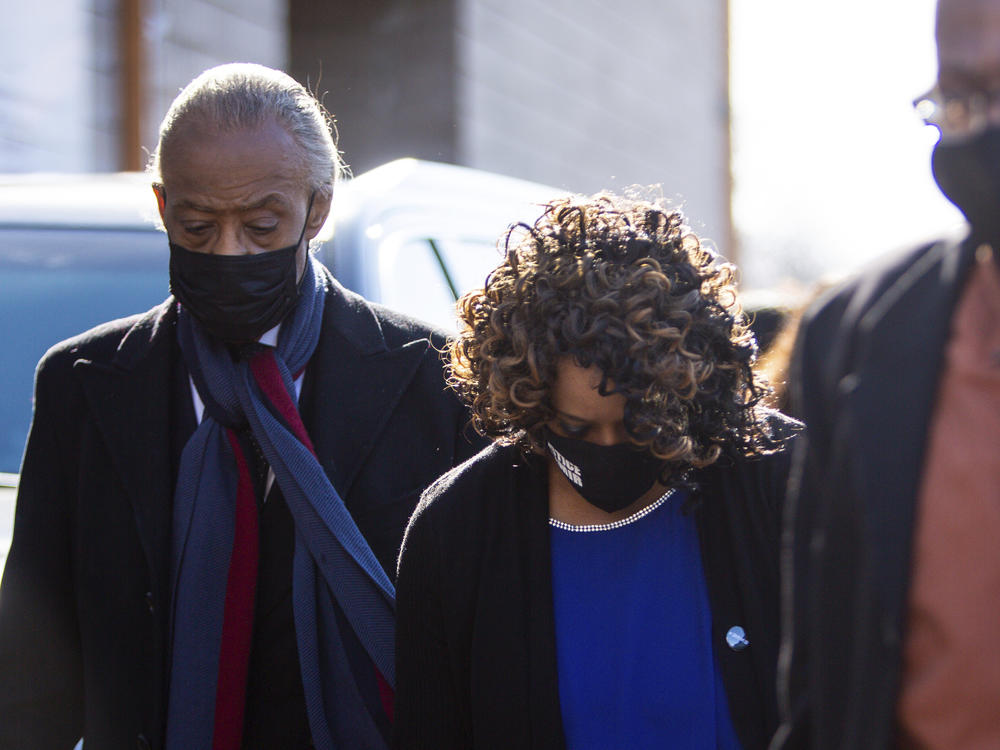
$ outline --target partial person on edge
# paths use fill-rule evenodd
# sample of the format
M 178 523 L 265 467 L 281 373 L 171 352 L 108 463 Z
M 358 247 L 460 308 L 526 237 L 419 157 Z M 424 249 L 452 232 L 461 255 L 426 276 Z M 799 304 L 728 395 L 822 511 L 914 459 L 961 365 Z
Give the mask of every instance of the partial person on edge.
M 257 65 L 233 64 L 207 70 L 180 92 L 163 121 L 150 169 L 170 250 L 170 298 L 145 314 L 110 322 L 51 348 L 37 369 L 34 414 L 21 473 L 12 544 L 0 591 L 0 749 L 67 750 L 82 737 L 86 748 L 281 749 L 385 748 L 390 732 L 394 676 L 393 574 L 403 531 L 422 488 L 474 450 L 462 434 L 468 417 L 458 400 L 446 391 L 438 352 L 445 336 L 346 291 L 308 251 L 328 215 L 341 165 L 326 113 L 306 90 L 286 74 Z
M 464 330 L 450 345 L 450 383 L 471 407 L 477 429 L 494 443 L 427 489 L 407 530 L 399 563 L 395 745 L 402 750 L 607 750 L 611 748 L 764 748 L 778 725 L 774 685 L 779 637 L 779 530 L 789 460 L 783 446 L 798 424 L 761 405 L 768 388 L 752 371 L 757 348 L 735 296 L 734 267 L 724 262 L 684 225 L 682 214 L 651 203 L 604 195 L 553 201 L 533 226 L 516 225 L 507 236 L 505 260 L 488 276 L 484 288 L 469 293 L 458 303 Z
M 936 242 L 890 260 L 826 295 L 804 320 L 793 371 L 795 413 L 808 423 L 808 439 L 798 445 L 790 489 L 785 566 L 787 601 L 780 690 L 784 720 L 774 748 L 974 750 L 1000 747 L 1000 651 L 993 646 L 1000 623 L 1000 135 L 1000 4 L 994 0 L 939 0 L 937 12 L 938 81 L 933 90 L 917 102 L 918 111 L 941 132 L 933 154 L 933 173 L 940 188 L 965 214 L 969 227 L 964 240 Z

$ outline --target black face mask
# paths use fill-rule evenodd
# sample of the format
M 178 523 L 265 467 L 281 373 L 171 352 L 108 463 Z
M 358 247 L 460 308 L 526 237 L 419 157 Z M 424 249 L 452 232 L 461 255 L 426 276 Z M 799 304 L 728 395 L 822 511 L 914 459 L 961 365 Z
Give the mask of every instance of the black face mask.
M 932 159 L 933 176 L 942 192 L 963 212 L 977 237 L 988 242 L 1000 242 L 1000 128 L 992 127 L 983 133 L 969 140 L 948 143 L 939 141 L 934 148 Z
M 191 251 L 175 243 L 170 242 L 170 290 L 180 303 L 211 336 L 228 343 L 245 343 L 257 341 L 261 335 L 280 323 L 295 306 L 299 298 L 296 263 L 296 254 L 303 240 L 313 200 L 310 196 L 306 220 L 298 241 L 293 245 L 281 249 L 249 255 L 217 255 Z
M 645 494 L 659 478 L 665 466 L 665 462 L 646 451 L 641 451 L 627 444 L 604 446 L 582 440 L 557 435 L 550 430 L 546 430 L 547 447 L 560 471 L 564 474 L 578 493 L 591 504 L 608 513 L 619 511 L 629 506 Z

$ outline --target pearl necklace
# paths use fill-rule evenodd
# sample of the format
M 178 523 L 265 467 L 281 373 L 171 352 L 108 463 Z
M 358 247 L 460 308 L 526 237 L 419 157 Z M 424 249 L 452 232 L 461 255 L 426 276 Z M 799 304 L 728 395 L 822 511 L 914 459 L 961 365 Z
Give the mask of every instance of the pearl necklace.
M 675 493 L 675 488 L 670 488 L 660 497 L 656 501 L 625 518 L 613 522 L 601 524 L 575 525 L 563 522 L 553 518 L 549 518 L 549 525 L 555 528 L 573 532 L 598 532 L 611 530 L 629 525 L 639 520 L 655 510 L 669 499 Z

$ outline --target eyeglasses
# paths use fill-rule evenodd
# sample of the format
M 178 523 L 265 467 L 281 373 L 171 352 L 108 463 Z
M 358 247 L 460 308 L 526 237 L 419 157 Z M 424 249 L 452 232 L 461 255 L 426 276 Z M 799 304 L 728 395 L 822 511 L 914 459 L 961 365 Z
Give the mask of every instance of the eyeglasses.
M 963 94 L 944 94 L 936 84 L 931 90 L 914 100 L 913 105 L 917 113 L 927 125 L 935 126 L 940 132 L 943 140 L 953 141 L 970 139 L 982 133 L 992 125 L 1000 123 L 1000 90 L 985 92 L 979 91 Z

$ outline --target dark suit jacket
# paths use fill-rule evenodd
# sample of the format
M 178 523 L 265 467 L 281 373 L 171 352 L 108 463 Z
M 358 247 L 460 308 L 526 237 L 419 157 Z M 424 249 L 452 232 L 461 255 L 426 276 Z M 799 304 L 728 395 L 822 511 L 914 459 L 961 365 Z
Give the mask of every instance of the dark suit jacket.
M 558 693 L 546 475 L 540 460 L 525 461 L 516 448 L 491 446 L 429 487 L 408 527 L 400 560 L 398 596 L 396 746 L 402 750 L 556 750 L 565 746 Z M 745 750 L 764 748 L 778 725 L 774 684 L 779 636 L 778 565 L 780 519 L 788 468 L 787 453 L 751 460 L 726 457 L 693 475 L 701 498 L 694 510 L 712 613 L 712 635 L 734 726 Z M 744 627 L 749 647 L 737 651 L 727 644 L 727 631 L 736 625 Z M 776 414 L 773 425 L 787 435 L 795 424 Z
M 913 524 L 926 440 L 953 309 L 974 256 L 974 242 L 959 245 L 942 241 L 893 259 L 826 296 L 805 319 L 792 371 L 794 412 L 807 423 L 807 438 L 797 446 L 790 486 L 785 532 L 786 617 L 779 694 L 782 699 L 783 726 L 773 745 L 777 748 L 883 748 L 891 746 L 910 570 Z
M 172 496 L 170 426 L 178 411 L 171 402 L 176 310 L 169 300 L 146 314 L 106 324 L 52 348 L 41 361 L 36 376 L 35 410 L 20 481 L 13 540 L 0 591 L 0 749 L 67 750 L 83 735 L 88 749 L 162 746 L 165 706 L 169 552 Z M 329 276 L 321 339 L 306 376 L 314 378 L 316 413 L 303 415 L 320 460 L 384 568 L 392 574 L 405 525 L 422 489 L 473 450 L 463 436 L 466 413 L 445 388 L 439 356 L 431 342 L 442 343 L 438 335 L 410 319 L 371 304 L 342 288 Z

